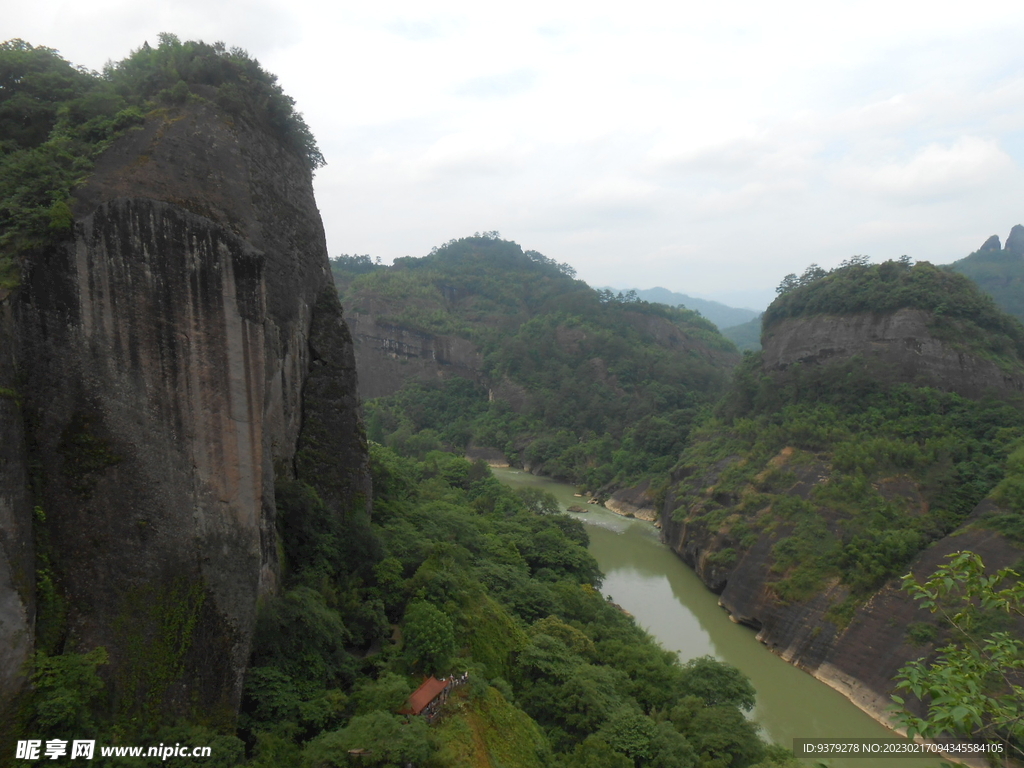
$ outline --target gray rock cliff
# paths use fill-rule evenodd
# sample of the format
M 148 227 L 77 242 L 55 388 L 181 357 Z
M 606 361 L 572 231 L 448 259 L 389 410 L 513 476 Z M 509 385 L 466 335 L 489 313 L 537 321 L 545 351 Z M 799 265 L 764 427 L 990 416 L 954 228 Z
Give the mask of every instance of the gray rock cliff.
M 832 686 L 875 717 L 886 722 L 895 673 L 908 661 L 928 655 L 937 645 L 918 646 L 911 643 L 909 629 L 913 623 L 934 624 L 935 618 L 918 608 L 893 578 L 867 599 L 861 594 L 848 604 L 852 592 L 836 576 L 805 598 L 786 600 L 773 588 L 779 579 L 774 552 L 777 544 L 794 532 L 796 522 L 772 516 L 771 505 L 752 508 L 744 521 L 773 520 L 742 540 L 733 534 L 729 514 L 706 518 L 703 506 L 732 512 L 741 508 L 744 498 L 757 498 L 753 484 L 741 491 L 721 490 L 721 478 L 752 459 L 736 452 L 697 472 L 685 464 L 675 470 L 661 513 L 662 539 L 694 570 L 735 620 L 756 629 L 759 639 L 780 656 Z M 1024 376 L 1012 359 L 1003 366 L 935 333 L 932 313 L 911 308 L 892 312 L 790 317 L 778 321 L 764 332 L 760 371 L 783 388 L 798 375 L 859 366 L 878 381 L 932 387 L 979 400 L 990 396 L 1018 404 L 1024 388 Z M 1013 565 L 1021 558 L 1021 549 L 999 534 L 975 525 L 994 505 L 984 499 L 961 526 L 919 552 L 910 569 L 920 577 L 932 573 L 948 553 L 968 549 L 978 552 L 992 569 Z M 794 447 L 786 447 L 766 464 L 760 479 L 776 470 L 789 478 L 778 493 L 808 501 L 817 487 L 833 482 L 828 454 L 809 455 L 791 464 Z M 871 479 L 884 499 L 897 499 L 923 517 L 930 511 L 923 485 L 906 474 Z M 819 503 L 821 531 L 840 537 L 846 513 Z
M 767 373 L 783 371 L 794 364 L 815 365 L 840 361 L 858 356 L 866 368 L 883 380 L 908 382 L 924 386 L 933 386 L 970 397 L 1021 395 L 1024 391 L 1024 377 L 1018 372 L 1005 370 L 992 361 L 968 352 L 951 342 L 937 338 L 930 327 L 931 313 L 914 309 L 902 309 L 893 313 L 874 313 L 787 318 L 767 329 L 762 339 L 764 368 Z
M 232 122 L 207 102 L 149 116 L 143 128 L 123 136 L 99 160 L 91 180 L 76 193 L 74 237 L 26 266 L 22 287 L 1 303 L 0 350 L 0 388 L 15 380 L 17 397 L 0 397 L 0 544 L 0 633 L 4 670 L 18 669 L 45 617 L 47 637 L 34 640 L 51 652 L 107 646 L 112 664 L 106 671 L 118 711 L 185 712 L 193 708 L 232 717 L 237 707 L 259 599 L 275 590 L 278 575 L 274 479 L 296 476 L 296 453 L 311 422 L 303 403 L 309 386 L 337 411 L 319 449 L 335 455 L 335 509 L 370 500 L 365 441 L 358 420 L 353 351 L 330 276 L 322 227 L 305 166 L 259 127 Z M 44 535 L 60 606 L 44 604 L 32 587 L 33 502 L 41 507 L 34 536 Z M 1 698 L 8 698 L 20 681 L 0 675 Z

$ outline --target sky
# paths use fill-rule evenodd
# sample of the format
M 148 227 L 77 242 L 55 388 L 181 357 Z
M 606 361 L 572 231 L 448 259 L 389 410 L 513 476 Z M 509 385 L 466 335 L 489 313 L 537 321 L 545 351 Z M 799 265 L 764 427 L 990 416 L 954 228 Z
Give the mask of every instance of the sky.
M 6 4 L 0 23 L 0 39 L 18 38 L 57 49 L 70 62 L 98 70 L 165 32 L 244 48 L 272 72 L 303 113 L 328 162 L 314 180 L 331 255 L 421 256 L 450 239 L 490 230 L 573 267 L 590 285 L 667 289 L 759 310 L 768 304 L 781 277 L 816 263 L 828 269 L 856 253 L 880 261 L 901 256 L 949 264 L 1024 219 L 1024 2 L 794 1 L 577 3 L 552 0 L 496 4 L 450 0 L 395 2 L 283 0 L 75 0 Z

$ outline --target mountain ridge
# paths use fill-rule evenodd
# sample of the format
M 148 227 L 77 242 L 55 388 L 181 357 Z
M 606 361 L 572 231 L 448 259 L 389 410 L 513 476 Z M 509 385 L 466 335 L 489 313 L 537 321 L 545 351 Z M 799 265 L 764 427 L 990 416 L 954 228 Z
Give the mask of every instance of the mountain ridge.
M 761 313 L 751 309 L 733 307 L 714 300 L 698 298 L 660 287 L 645 289 L 625 289 L 607 286 L 603 287 L 615 293 L 635 293 L 641 300 L 675 306 L 681 306 L 699 313 L 712 322 L 722 331 L 726 329 L 746 323 L 756 318 Z

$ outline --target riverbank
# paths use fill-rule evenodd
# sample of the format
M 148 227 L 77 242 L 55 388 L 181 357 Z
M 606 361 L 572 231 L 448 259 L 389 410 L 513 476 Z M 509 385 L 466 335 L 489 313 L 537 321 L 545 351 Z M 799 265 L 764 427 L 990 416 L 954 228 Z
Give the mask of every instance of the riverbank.
M 667 649 L 678 652 L 682 660 L 709 654 L 740 668 L 759 692 L 753 716 L 774 742 L 791 747 L 793 738 L 892 738 L 894 734 L 832 688 L 790 664 L 756 641 L 754 630 L 733 622 L 693 571 L 659 540 L 658 531 L 648 522 L 619 516 L 597 505 L 588 505 L 587 513 L 572 515 L 586 524 L 591 538 L 591 550 L 605 575 L 602 592 L 634 616 Z M 563 510 L 578 502 L 573 487 L 515 469 L 495 469 L 494 475 L 510 485 L 539 487 L 554 494 Z M 898 768 L 937 768 L 941 762 L 937 759 L 901 758 Z M 863 768 L 865 761 L 860 758 L 832 759 L 832 768 Z

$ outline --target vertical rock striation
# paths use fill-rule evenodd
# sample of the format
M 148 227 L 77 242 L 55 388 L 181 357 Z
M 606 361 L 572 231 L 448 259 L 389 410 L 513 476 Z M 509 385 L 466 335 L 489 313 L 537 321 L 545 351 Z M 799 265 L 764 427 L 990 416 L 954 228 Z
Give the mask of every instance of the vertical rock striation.
M 56 627 L 38 643 L 50 651 L 108 647 L 114 704 L 122 713 L 218 712 L 228 719 L 236 711 L 259 598 L 275 590 L 278 575 L 274 478 L 296 476 L 296 454 L 304 432 L 303 392 L 313 373 L 339 412 L 319 448 L 335 458 L 335 510 L 369 501 L 365 440 L 358 422 L 353 350 L 330 277 L 322 225 L 314 202 L 309 171 L 260 127 L 231 122 L 208 102 L 149 117 L 142 129 L 122 137 L 99 159 L 93 178 L 76 194 L 74 238 L 28 265 L 21 290 L 4 302 L 3 333 L 10 332 L 20 354 L 0 361 L 0 378 L 20 377 L 24 402 L 0 398 L 0 418 L 5 429 L 0 477 L 0 520 L 4 560 L 0 560 L 0 635 L 33 624 L 35 596 L 22 575 L 31 559 L 29 495 L 17 491 L 31 485 L 46 517 L 39 520 L 63 605 L 38 607 Z M 14 662 L 31 646 L 7 646 Z

